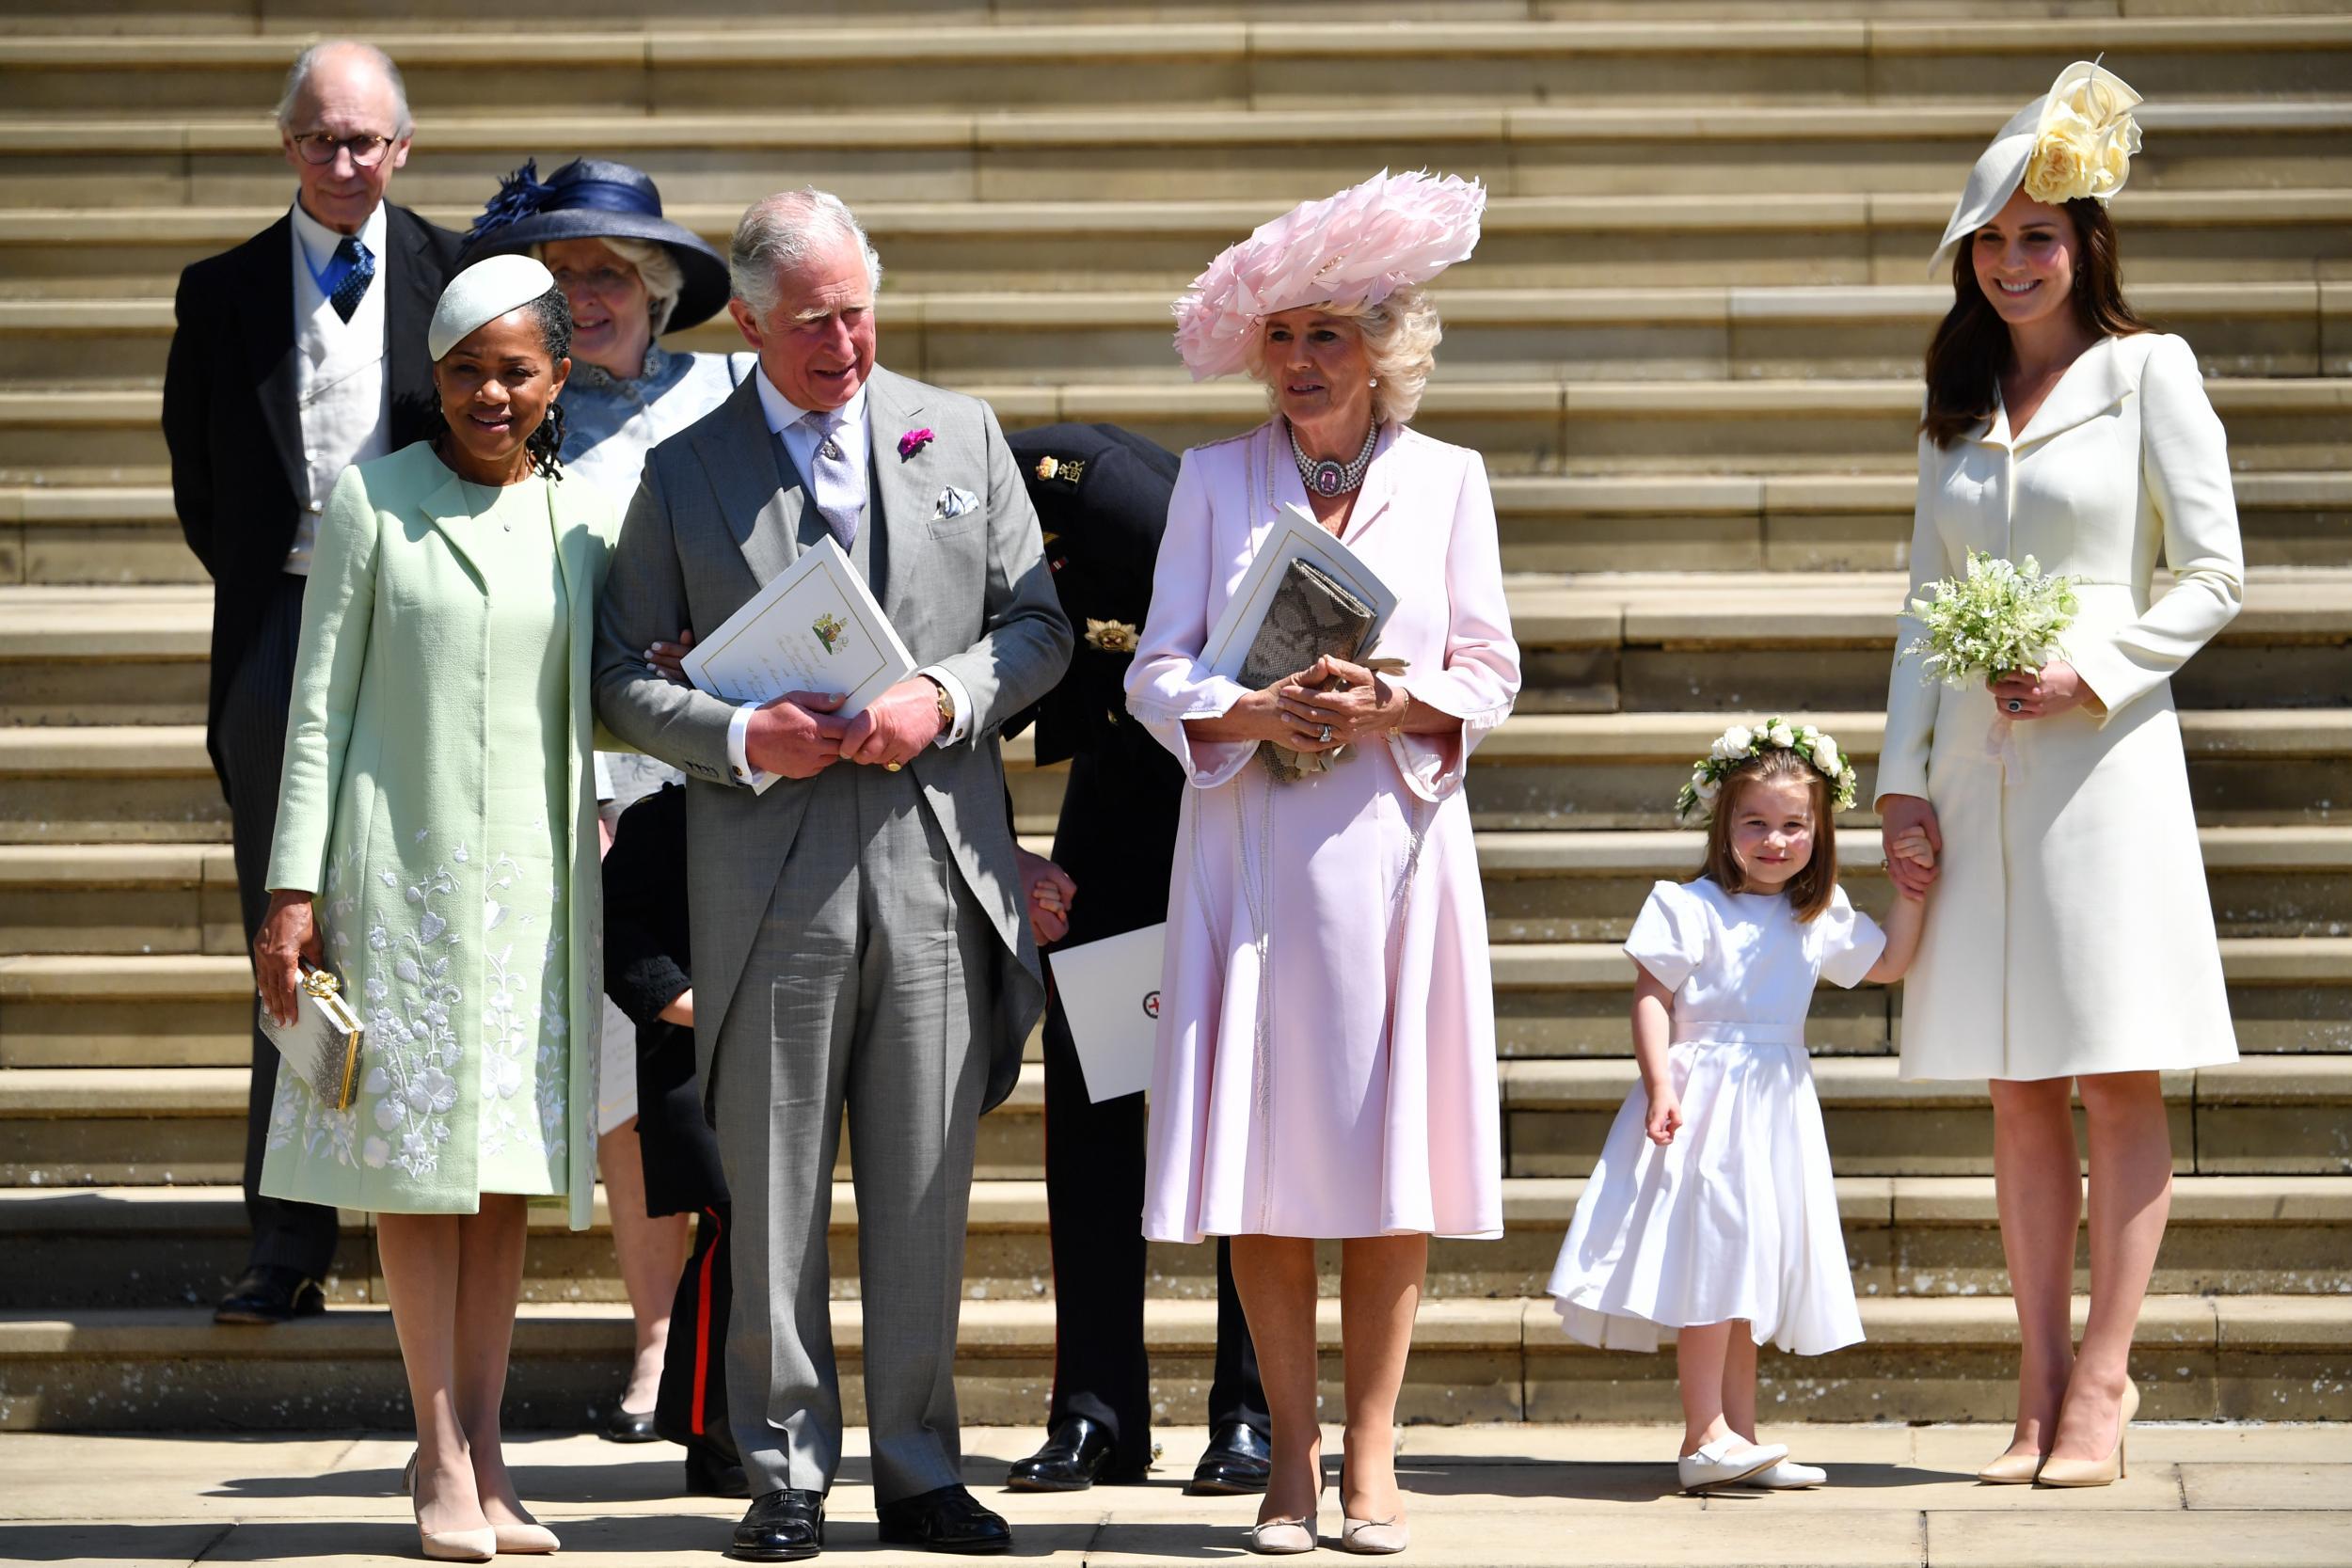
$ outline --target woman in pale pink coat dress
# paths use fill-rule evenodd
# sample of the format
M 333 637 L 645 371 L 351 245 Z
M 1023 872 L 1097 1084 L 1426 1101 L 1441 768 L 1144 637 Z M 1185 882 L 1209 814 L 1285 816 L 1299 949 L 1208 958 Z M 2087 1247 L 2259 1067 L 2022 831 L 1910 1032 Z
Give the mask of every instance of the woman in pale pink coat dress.
M 1232 1265 L 1257 1348 L 1272 1417 L 1273 1479 L 1249 1545 L 1270 1553 L 1311 1547 L 1322 1475 L 1316 1411 L 1315 1238 L 1342 1238 L 1347 1449 L 1343 1470 L 1343 1543 L 1359 1551 L 1398 1550 L 1405 1538 L 1391 1433 L 1431 1235 L 1492 1238 L 1502 1232 L 1493 1013 L 1483 900 L 1463 781 L 1470 751 L 1507 715 L 1520 682 L 1482 459 L 1406 429 L 1434 358 L 1436 312 L 1413 283 L 1469 252 L 1484 194 L 1474 185 L 1407 175 L 1308 205 L 1222 256 L 1180 306 L 1179 345 L 1198 375 L 1243 368 L 1269 384 L 1277 417 L 1254 432 L 1186 452 L 1158 560 L 1153 599 L 1127 686 L 1129 708 L 1182 762 L 1189 779 L 1170 899 L 1143 1226 L 1154 1240 L 1232 1236 Z M 1308 508 L 1400 597 L 1375 653 L 1405 666 L 1393 677 L 1334 659 L 1253 692 L 1199 662 L 1205 639 L 1284 503 Z M 1306 754 L 1348 750 L 1329 769 L 1284 784 L 1252 760 L 1267 740 Z

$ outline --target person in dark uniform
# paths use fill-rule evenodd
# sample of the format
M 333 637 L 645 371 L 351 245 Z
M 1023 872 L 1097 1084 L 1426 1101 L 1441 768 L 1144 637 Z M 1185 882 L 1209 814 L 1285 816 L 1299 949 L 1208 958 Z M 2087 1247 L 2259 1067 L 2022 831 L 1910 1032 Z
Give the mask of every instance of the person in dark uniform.
M 1058 424 L 1007 436 L 1041 520 L 1058 596 L 1078 641 L 1070 668 L 1056 689 L 1007 725 L 1007 734 L 1033 724 L 1037 762 L 1072 764 L 1050 862 L 1021 854 L 1026 911 L 1051 972 L 1051 952 L 1164 921 L 1184 782 L 1175 761 L 1126 713 L 1122 684 L 1146 610 L 1178 459 L 1152 442 L 1111 425 Z M 1144 1336 L 1146 1250 L 1139 1221 L 1144 1181 L 1146 1098 L 1140 1093 L 1091 1102 L 1058 993 L 1053 993 L 1044 1026 L 1046 1176 L 1057 1315 L 1056 1372 L 1045 1446 L 1012 1466 L 1008 1482 L 1016 1491 L 1063 1491 L 1142 1479 L 1152 1465 L 1150 1375 Z M 1258 1493 L 1267 1484 L 1269 1416 L 1224 1242 L 1217 1244 L 1218 1333 L 1208 1414 L 1212 1438 L 1192 1477 L 1194 1492 Z
M 695 1241 L 676 1290 L 654 1417 L 655 1433 L 684 1447 L 687 1493 L 743 1498 L 749 1488 L 728 1425 L 723 1353 L 732 1291 L 728 1239 L 732 1210 L 714 1135 L 706 1118 L 695 1064 L 686 866 L 685 790 L 674 783 L 644 798 L 622 814 L 603 864 L 607 994 L 637 1026 L 639 1138 L 648 1216 L 695 1214 Z

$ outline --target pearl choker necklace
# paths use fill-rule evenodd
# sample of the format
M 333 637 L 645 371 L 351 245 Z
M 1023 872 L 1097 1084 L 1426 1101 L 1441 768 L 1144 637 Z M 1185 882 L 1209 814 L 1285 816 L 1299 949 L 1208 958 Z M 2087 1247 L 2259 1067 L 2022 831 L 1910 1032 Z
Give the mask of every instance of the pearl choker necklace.
M 1368 431 L 1359 453 L 1350 462 L 1343 464 L 1334 459 L 1311 459 L 1300 446 L 1295 426 L 1289 428 L 1290 444 L 1302 481 L 1311 493 L 1328 499 L 1351 492 L 1359 487 L 1374 453 L 1379 427 L 1375 420 Z

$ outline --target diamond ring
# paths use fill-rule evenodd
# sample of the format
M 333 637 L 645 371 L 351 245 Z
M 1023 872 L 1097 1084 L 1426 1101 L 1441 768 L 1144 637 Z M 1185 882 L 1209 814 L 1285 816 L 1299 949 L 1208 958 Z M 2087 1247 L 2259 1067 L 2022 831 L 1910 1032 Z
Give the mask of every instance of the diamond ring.
M 2024 705 L 2021 699 L 2012 698 L 2006 701 L 2006 708 L 2009 713 L 2015 714 L 2022 712 Z
M 1327 723 L 1322 726 L 1320 734 L 1320 741 L 1327 744 L 1330 742 L 1333 736 L 1332 727 Z

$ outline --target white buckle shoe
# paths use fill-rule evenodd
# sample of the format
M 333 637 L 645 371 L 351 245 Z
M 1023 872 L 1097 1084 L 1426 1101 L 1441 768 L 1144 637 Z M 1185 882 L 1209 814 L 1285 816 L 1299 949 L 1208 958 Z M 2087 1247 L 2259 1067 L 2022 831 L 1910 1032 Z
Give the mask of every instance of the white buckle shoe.
M 1734 1436 L 1716 1440 L 1677 1460 L 1677 1472 L 1681 1489 L 1689 1494 L 1729 1485 L 1772 1468 L 1787 1458 L 1789 1451 L 1785 1445 L 1751 1445 Z
M 1827 1479 L 1825 1469 L 1785 1459 L 1764 1470 L 1750 1476 L 1739 1483 L 1740 1486 L 1777 1490 L 1805 1489 L 1822 1484 Z

